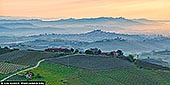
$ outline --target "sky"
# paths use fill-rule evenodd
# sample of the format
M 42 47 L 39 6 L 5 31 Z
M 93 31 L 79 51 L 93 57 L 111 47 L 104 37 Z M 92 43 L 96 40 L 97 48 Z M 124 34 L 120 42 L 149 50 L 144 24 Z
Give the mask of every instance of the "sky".
M 102 16 L 109 17 L 120 17 L 120 16 L 128 18 L 143 18 L 159 20 L 170 20 L 170 0 L 0 0 L 0 16 L 5 16 L 30 17 L 49 18 L 77 18 L 96 17 L 104 17 Z

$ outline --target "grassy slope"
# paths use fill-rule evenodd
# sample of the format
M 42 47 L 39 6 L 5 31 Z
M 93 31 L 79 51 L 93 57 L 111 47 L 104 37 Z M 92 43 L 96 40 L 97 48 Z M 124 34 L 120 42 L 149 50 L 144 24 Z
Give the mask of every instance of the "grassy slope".
M 9 75 L 1 74 L 0 75 L 0 80 L 6 77 L 7 76 Z
M 89 71 L 76 68 L 69 67 L 60 65 L 54 64 L 47 62 L 43 62 L 39 67 L 33 70 L 32 70 L 35 74 L 39 74 L 44 77 L 42 78 L 34 78 L 31 80 L 43 80 L 47 82 L 47 85 L 61 85 L 65 84 L 72 85 L 107 85 L 111 84 L 116 85 L 154 85 L 169 85 L 170 83 L 170 71 L 156 70 L 149 70 L 139 69 L 135 67 L 134 67 L 123 69 L 108 71 Z M 19 78 L 20 79 L 25 79 L 17 76 L 14 77 L 9 80 L 11 80 Z M 62 79 L 66 83 L 61 82 Z M 81 77 L 78 76 L 79 72 Z
M 3 61 L 7 61 L 11 63 L 11 64 L 15 63 L 13 64 L 24 65 L 33 65 L 37 64 L 38 61 L 44 58 L 54 57 L 55 55 L 55 57 L 58 56 L 58 55 L 54 53 L 44 52 L 28 51 L 14 51 L 12 52 L 8 49 L 6 49 L 0 48 L 0 61 L 5 62 Z M 0 75 L 0 80 L 7 76 L 8 75 L 1 74 Z M 7 68 L 4 69 L 12 69 L 11 68 L 13 69 L 15 67 L 7 66 Z M 14 58 L 13 60 L 13 57 L 17 57 L 19 58 Z M 1 69 L 0 70 L 5 70 L 3 69 Z M 33 57 L 35 58 L 30 58 Z M 11 74 L 7 74 L 9 75 Z

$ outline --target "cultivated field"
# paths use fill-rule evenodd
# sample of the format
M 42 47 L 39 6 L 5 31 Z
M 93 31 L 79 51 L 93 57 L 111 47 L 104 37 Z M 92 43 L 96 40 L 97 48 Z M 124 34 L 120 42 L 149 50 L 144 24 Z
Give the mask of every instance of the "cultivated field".
M 7 80 L 8 81 L 18 80 L 19 81 L 23 80 L 34 81 L 46 81 L 46 85 L 170 85 L 170 71 L 168 70 L 154 70 L 140 69 L 136 67 L 131 63 L 127 61 L 119 59 L 119 58 L 97 55 L 71 55 L 55 58 L 54 57 L 55 54 L 51 53 L 38 52 L 30 51 L 17 51 L 13 52 L 10 52 L 15 54 L 12 55 L 16 55 L 13 59 L 9 60 L 9 62 L 18 63 L 22 64 L 17 67 L 22 66 L 27 64 L 29 65 L 33 64 L 42 58 L 50 58 L 46 61 L 41 63 L 39 67 L 29 71 L 34 73 L 34 75 L 32 79 L 26 79 L 24 76 L 18 75 L 12 77 Z M 11 70 L 14 66 L 18 66 L 15 64 L 10 64 L 9 66 L 12 66 Z M 7 65 L 9 64 L 7 63 L 2 63 L 2 65 Z M 35 55 L 40 57 L 32 57 L 30 56 L 35 56 Z M 0 76 L 6 76 L 1 73 Z M 18 58 L 19 54 L 22 55 L 22 56 Z M 4 66 L 3 69 L 5 69 L 5 67 L 9 67 L 8 66 Z M 15 52 L 20 53 L 17 55 Z M 0 79 L 4 78 L 5 77 L 0 77 Z M 38 74 L 41 77 L 37 77 Z M 24 55 L 21 54 L 26 53 Z
M 13 73 L 29 67 L 34 66 L 38 63 L 37 62 L 45 58 L 51 58 L 55 56 L 57 56 L 57 54 L 53 53 L 46 52 L 32 51 L 18 51 L 20 50 L 4 53 L 3 51 L 7 49 L 3 49 L 3 50 L 0 51 L 3 52 L 0 56 L 0 78 L 4 78 L 4 77 Z
M 7 74 L 0 74 L 0 80 L 8 76 Z
M 14 64 L 27 65 L 33 65 L 37 64 L 38 61 L 45 58 L 50 58 L 55 56 L 55 54 L 53 53 L 45 52 L 31 51 L 14 51 L 12 52 L 0 55 L 0 61 L 4 61 L 9 62 Z
M 29 66 L 21 65 L 14 64 L 8 63 L 0 62 L 0 74 L 8 74 L 18 71 L 16 70 L 20 70 L 28 67 Z
M 50 59 L 48 61 L 53 63 L 60 64 L 68 66 L 76 67 L 84 69 L 93 70 L 107 70 L 116 69 L 125 68 L 129 67 L 134 66 L 133 64 L 129 62 L 118 58 L 105 56 L 99 55 L 70 55 L 72 56 L 68 56 L 64 57 L 66 56 L 63 57 Z
M 134 67 L 125 68 L 113 70 L 104 71 L 88 70 L 71 67 L 66 66 L 57 64 L 55 64 L 48 62 L 44 62 L 42 63 L 41 63 L 40 67 L 37 68 L 33 70 L 31 70 L 35 75 L 40 74 L 41 78 L 37 78 L 36 76 L 31 80 L 30 81 L 40 80 L 42 81 L 46 81 L 46 85 L 169 85 L 170 83 L 170 71 L 158 70 L 151 70 L 141 69 Z M 10 80 L 27 80 L 23 77 L 18 75 L 14 77 L 9 79 Z
M 14 50 L 4 48 L 0 48 L 0 55 L 3 54 L 8 53 L 13 51 Z

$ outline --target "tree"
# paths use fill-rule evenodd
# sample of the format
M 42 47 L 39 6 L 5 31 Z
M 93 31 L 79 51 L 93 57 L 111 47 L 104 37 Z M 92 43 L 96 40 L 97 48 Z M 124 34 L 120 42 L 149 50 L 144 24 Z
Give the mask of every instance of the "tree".
M 93 54 L 93 52 L 89 50 L 86 50 L 85 53 L 88 54 Z
M 13 50 L 20 50 L 18 48 L 14 48 Z
M 102 54 L 100 53 L 102 52 L 99 48 L 98 53 L 98 54 Z
M 71 50 L 72 54 L 74 51 L 74 49 L 72 47 Z
M 115 51 L 113 51 L 109 53 L 112 55 L 114 55 Z
M 130 62 L 135 62 L 136 59 L 134 59 L 134 55 L 131 54 L 127 57 L 129 57 Z
M 75 53 L 78 53 L 80 51 L 77 49 L 76 48 Z
M 37 76 L 37 78 L 41 78 L 43 77 L 39 75 L 41 74 L 37 74 L 36 78 Z
M 122 50 L 117 50 L 118 56 L 122 56 L 123 54 Z
M 4 47 L 4 49 L 10 49 L 8 47 Z

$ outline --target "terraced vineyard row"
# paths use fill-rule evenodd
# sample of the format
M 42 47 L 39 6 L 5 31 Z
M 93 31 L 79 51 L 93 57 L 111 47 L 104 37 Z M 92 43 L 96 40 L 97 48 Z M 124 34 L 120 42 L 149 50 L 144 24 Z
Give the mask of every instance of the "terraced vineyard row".
M 0 74 L 7 74 L 15 72 L 18 70 L 25 69 L 23 68 L 27 68 L 29 67 L 24 65 L 12 64 L 8 63 L 0 62 Z

